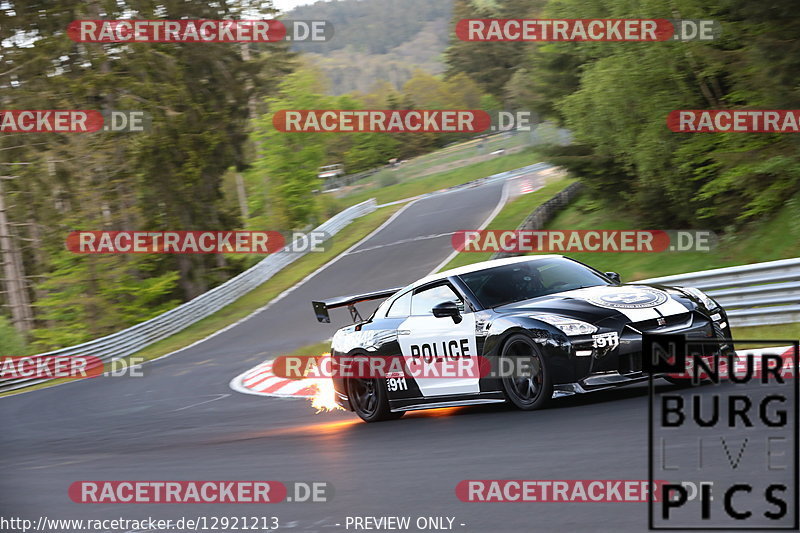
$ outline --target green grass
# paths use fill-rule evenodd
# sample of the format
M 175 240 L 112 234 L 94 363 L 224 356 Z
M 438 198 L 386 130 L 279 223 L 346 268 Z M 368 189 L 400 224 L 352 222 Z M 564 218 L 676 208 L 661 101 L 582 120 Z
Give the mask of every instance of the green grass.
M 374 198 L 381 204 L 416 196 L 449 187 L 462 184 L 473 180 L 536 163 L 541 160 L 536 150 L 528 149 L 518 153 L 494 158 L 489 160 L 434 174 L 417 179 L 403 182 L 377 189 L 372 189 L 358 192 L 338 199 L 343 208 Z
M 734 339 L 738 339 L 757 340 L 761 339 L 770 340 L 796 340 L 800 339 L 800 323 L 792 323 L 788 324 L 768 325 L 760 326 L 738 327 L 732 327 L 732 335 Z
M 753 224 L 735 235 L 725 236 L 714 250 L 704 252 L 614 253 L 564 253 L 563 255 L 582 261 L 604 271 L 615 271 L 621 274 L 623 281 L 630 281 L 669 275 L 800 256 L 800 226 L 795 221 L 796 215 L 785 207 L 776 211 L 775 216 L 758 224 Z M 641 227 L 633 219 L 620 212 L 600 208 L 584 194 L 579 199 L 561 212 L 547 225 L 546 229 L 584 230 L 589 229 L 629 229 Z
M 499 230 L 516 229 L 534 209 L 549 199 L 576 180 L 567 178 L 552 182 L 540 189 L 531 193 L 520 196 L 508 203 L 486 228 L 488 230 Z M 478 262 L 490 260 L 492 252 L 461 252 L 440 270 L 445 270 Z
M 257 309 L 265 305 L 284 291 L 288 289 L 359 241 L 383 223 L 403 205 L 397 205 L 379 209 L 372 213 L 356 220 L 339 233 L 332 237 L 328 249 L 320 253 L 309 253 L 299 259 L 254 290 L 213 314 L 166 339 L 160 341 L 136 353 L 133 357 L 151 360 L 189 345 L 245 317 Z M 58 384 L 68 380 L 54 380 L 47 383 L 22 389 L 25 392 Z M 0 393 L 0 397 L 18 393 L 13 392 Z M 309 317 L 311 317 L 311 308 L 309 304 Z
M 479 156 L 486 156 L 492 152 L 501 149 L 509 150 L 522 147 L 530 141 L 530 134 L 520 133 L 512 136 L 497 135 L 481 139 L 474 139 L 440 149 L 430 153 L 419 156 L 409 160 L 397 167 L 383 169 L 373 175 L 363 179 L 358 183 L 367 187 L 376 188 L 383 178 L 390 178 L 400 182 L 418 178 L 425 175 L 431 168 L 460 161 Z M 482 146 L 479 151 L 478 146 L 482 141 Z
M 724 267 L 782 259 L 800 256 L 800 226 L 796 221 L 796 217 L 787 206 L 778 210 L 772 218 L 750 226 L 736 234 L 722 238 L 715 249 L 707 252 L 613 253 L 568 253 L 562 254 L 606 271 L 620 272 L 623 281 L 629 281 Z M 584 195 L 560 213 L 547 225 L 546 229 L 628 229 L 640 227 L 633 219 L 621 213 L 599 208 Z M 732 328 L 734 338 L 757 339 L 800 339 L 800 323 Z

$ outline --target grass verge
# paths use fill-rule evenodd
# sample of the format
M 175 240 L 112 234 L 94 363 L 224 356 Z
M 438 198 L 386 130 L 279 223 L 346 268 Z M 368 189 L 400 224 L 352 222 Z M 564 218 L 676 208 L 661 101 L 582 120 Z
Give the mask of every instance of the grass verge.
M 381 204 L 412 197 L 461 184 L 498 173 L 519 168 L 536 163 L 540 161 L 539 153 L 534 149 L 527 149 L 521 152 L 496 158 L 427 176 L 422 178 L 410 180 L 380 188 L 362 191 L 337 199 L 343 209 L 374 197 L 380 205 Z
M 732 334 L 734 339 L 759 340 L 795 340 L 800 339 L 800 323 L 790 323 L 786 324 L 740 327 L 732 327 Z
M 705 252 L 616 253 L 564 253 L 564 255 L 592 265 L 604 271 L 612 270 L 620 273 L 623 280 L 636 280 L 702 270 L 789 258 L 800 256 L 800 225 L 788 207 L 783 207 L 771 218 L 752 225 L 734 235 L 723 236 L 715 249 Z M 642 226 L 622 212 L 600 208 L 584 194 L 562 211 L 548 224 L 546 229 L 586 230 L 591 229 L 630 229 Z
M 320 355 L 330 352 L 331 345 L 330 341 L 326 340 L 321 342 L 305 346 L 297 349 L 286 355 L 293 356 L 313 356 Z

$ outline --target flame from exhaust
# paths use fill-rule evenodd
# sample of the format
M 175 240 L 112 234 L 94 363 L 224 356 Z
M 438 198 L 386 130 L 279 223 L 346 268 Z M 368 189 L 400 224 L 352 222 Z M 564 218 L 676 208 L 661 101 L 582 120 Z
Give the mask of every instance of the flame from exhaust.
M 328 412 L 336 410 L 343 410 L 343 408 L 337 404 L 333 382 L 331 378 L 315 378 L 313 379 L 306 379 L 309 385 L 316 388 L 316 392 L 311 399 L 312 407 L 316 408 L 316 413 L 324 412 Z M 330 353 L 325 353 L 321 357 L 330 357 Z

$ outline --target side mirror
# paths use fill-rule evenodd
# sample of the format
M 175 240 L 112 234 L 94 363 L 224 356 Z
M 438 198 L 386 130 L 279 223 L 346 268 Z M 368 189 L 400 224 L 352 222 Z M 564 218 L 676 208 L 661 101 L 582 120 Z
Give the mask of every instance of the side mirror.
M 448 317 L 452 317 L 455 323 L 461 323 L 461 315 L 456 302 L 450 301 L 446 301 L 438 304 L 432 308 L 433 315 L 438 318 Z
M 620 274 L 616 272 L 605 272 L 605 275 L 609 278 L 616 283 L 621 283 L 621 281 Z

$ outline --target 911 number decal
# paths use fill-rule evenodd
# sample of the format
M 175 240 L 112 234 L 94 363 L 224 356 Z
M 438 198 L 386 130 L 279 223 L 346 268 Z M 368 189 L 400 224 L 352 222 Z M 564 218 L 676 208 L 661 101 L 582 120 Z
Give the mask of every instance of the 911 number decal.
M 387 389 L 392 392 L 404 390 L 408 390 L 408 386 L 405 377 L 397 378 L 387 378 Z
M 610 332 L 612 333 L 607 333 L 592 335 L 594 348 L 616 348 L 619 344 L 619 335 L 615 332 Z

